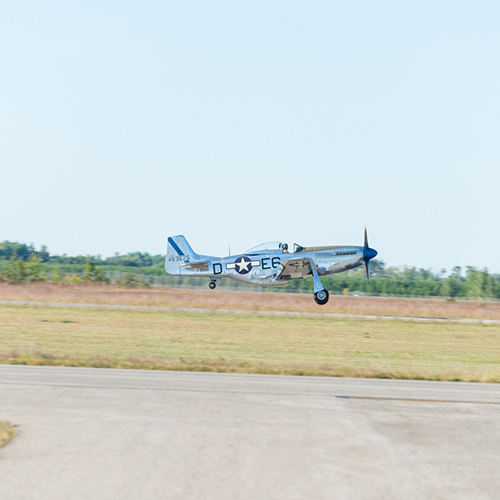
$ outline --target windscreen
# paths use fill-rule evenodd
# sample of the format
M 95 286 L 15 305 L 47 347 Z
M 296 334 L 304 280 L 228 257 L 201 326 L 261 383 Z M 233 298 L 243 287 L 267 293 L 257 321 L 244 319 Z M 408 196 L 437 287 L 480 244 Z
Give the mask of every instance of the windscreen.
M 262 243 L 246 251 L 245 254 L 248 254 L 261 252 L 266 251 L 281 250 L 281 242 L 277 241 L 272 241 L 268 242 Z

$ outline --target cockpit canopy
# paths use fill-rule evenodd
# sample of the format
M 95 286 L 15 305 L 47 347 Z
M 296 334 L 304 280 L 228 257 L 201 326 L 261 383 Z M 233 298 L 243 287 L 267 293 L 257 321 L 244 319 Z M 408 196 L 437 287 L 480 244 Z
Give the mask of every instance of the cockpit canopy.
M 283 243 L 278 241 L 272 241 L 268 242 L 262 243 L 246 251 L 245 254 L 253 254 L 272 251 L 282 252 L 282 247 Z

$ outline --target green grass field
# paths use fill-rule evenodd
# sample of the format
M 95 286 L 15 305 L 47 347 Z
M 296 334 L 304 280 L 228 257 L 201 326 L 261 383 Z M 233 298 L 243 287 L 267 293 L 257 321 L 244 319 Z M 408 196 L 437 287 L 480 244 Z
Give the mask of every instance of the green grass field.
M 336 320 L 316 318 L 298 318 L 99 310 L 0 306 L 0 363 L 206 371 L 308 375 L 500 382 L 500 326 L 494 325 L 354 320 Z

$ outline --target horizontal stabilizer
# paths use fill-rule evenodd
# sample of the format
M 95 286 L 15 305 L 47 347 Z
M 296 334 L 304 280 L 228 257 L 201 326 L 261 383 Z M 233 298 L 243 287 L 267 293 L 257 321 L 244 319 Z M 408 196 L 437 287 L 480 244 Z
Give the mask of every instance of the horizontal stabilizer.
M 182 263 L 181 263 L 180 267 L 182 268 L 203 269 L 201 270 L 208 269 L 209 260 L 198 260 L 196 261 L 186 261 Z

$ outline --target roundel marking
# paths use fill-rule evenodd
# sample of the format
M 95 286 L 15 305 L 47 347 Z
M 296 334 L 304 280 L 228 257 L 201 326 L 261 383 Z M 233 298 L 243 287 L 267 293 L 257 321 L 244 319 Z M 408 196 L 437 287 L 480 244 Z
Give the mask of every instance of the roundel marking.
M 245 256 L 241 256 L 235 260 L 236 271 L 240 274 L 246 274 L 250 272 L 252 268 L 251 259 Z

